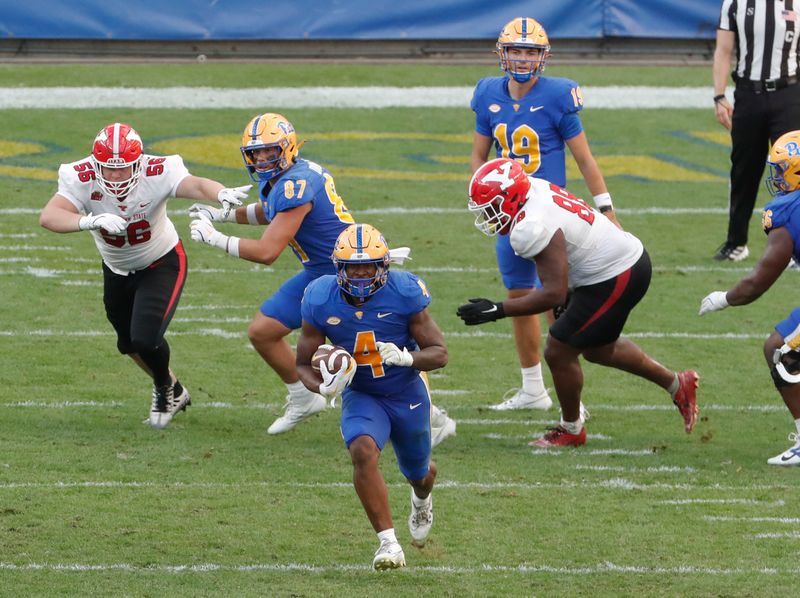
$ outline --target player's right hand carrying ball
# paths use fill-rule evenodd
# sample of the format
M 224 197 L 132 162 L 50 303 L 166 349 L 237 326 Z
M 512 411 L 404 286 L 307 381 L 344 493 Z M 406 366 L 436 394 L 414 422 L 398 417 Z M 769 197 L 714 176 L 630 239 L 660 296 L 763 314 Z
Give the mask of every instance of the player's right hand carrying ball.
M 466 325 L 476 325 L 494 321 L 505 317 L 504 309 L 501 301 L 496 303 L 484 298 L 469 299 L 469 303 L 460 306 L 457 311 L 457 315 L 463 320 Z
M 727 293 L 723 291 L 714 291 L 708 295 L 702 300 L 699 312 L 699 316 L 715 311 L 721 310 L 729 306 L 727 299 Z
M 328 398 L 333 398 L 342 393 L 345 388 L 349 385 L 356 373 L 356 363 L 354 359 L 347 359 L 336 372 L 329 372 L 327 365 L 324 360 L 320 362 L 320 373 L 324 382 L 319 387 L 319 393 Z

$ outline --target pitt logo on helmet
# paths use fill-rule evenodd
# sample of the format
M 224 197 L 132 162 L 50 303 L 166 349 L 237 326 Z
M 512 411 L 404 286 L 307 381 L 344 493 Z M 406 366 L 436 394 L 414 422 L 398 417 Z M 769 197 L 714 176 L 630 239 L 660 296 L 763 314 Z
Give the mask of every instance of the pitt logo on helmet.
M 542 25 L 532 18 L 524 17 L 518 17 L 506 24 L 499 35 L 496 45 L 496 52 L 500 59 L 500 68 L 519 83 L 525 83 L 532 78 L 537 77 L 544 71 L 546 62 L 550 55 L 550 46 L 548 37 Z
M 298 152 L 302 142 L 298 144 L 295 130 L 292 124 L 282 115 L 274 113 L 267 113 L 254 117 L 245 127 L 240 148 L 246 169 L 252 181 L 270 181 L 292 166 L 296 161 Z

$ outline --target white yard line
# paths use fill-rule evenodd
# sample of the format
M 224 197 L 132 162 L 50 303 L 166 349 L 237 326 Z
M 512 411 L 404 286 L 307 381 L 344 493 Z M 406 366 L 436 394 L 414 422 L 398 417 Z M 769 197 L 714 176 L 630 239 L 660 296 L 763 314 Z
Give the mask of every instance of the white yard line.
M 175 87 L 153 88 L 116 87 L 0 87 L 0 109 L 139 108 L 148 109 L 179 108 L 201 109 L 208 108 L 262 109 L 267 96 L 270 108 L 373 108 L 414 107 L 469 108 L 474 86 L 444 87 L 398 87 L 371 86 L 367 87 L 218 88 L 208 87 Z M 585 105 L 592 108 L 623 109 L 653 109 L 698 108 L 708 110 L 709 100 L 714 94 L 712 86 L 692 87 L 620 86 L 591 86 L 582 88 Z

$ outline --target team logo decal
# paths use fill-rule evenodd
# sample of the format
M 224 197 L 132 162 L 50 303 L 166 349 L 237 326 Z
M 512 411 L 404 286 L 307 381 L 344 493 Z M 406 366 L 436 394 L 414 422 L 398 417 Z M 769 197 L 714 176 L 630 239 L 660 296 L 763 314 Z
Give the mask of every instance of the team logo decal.
M 792 141 L 786 144 L 785 147 L 789 156 L 791 157 L 800 155 L 800 147 L 797 142 Z
M 335 316 L 331 316 L 327 318 L 326 323 L 333 326 L 337 325 L 341 323 L 341 319 Z
M 356 311 L 355 314 L 356 318 L 360 320 L 363 318 L 363 311 Z
M 514 105 L 513 103 L 513 108 L 516 113 L 519 110 L 520 106 L 520 105 L 515 103 Z
M 100 201 L 103 199 L 103 195 L 100 191 L 96 191 L 91 193 L 90 199 L 94 201 Z
M 488 108 L 489 111 L 493 113 L 496 113 L 500 111 L 501 109 L 501 107 L 499 105 L 495 104 L 491 104 Z

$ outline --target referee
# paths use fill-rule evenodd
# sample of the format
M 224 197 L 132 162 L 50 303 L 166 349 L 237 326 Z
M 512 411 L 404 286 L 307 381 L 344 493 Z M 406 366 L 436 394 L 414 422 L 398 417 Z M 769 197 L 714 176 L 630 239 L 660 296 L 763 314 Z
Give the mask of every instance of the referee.
M 723 0 L 713 62 L 714 102 L 717 121 L 731 131 L 732 139 L 728 228 L 727 239 L 714 256 L 716 260 L 741 261 L 748 257 L 748 226 L 754 207 L 770 144 L 785 132 L 800 129 L 800 86 L 798 82 L 798 34 L 800 30 L 800 16 L 795 10 L 795 0 Z M 725 90 L 735 47 L 736 63 L 732 76 L 735 82 L 734 107 L 726 99 Z

